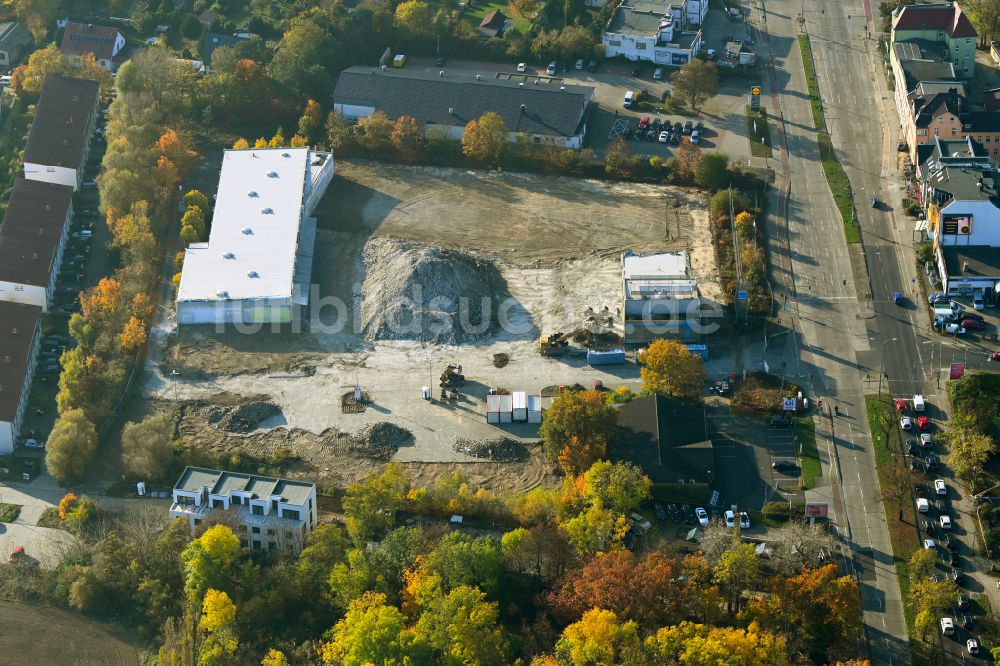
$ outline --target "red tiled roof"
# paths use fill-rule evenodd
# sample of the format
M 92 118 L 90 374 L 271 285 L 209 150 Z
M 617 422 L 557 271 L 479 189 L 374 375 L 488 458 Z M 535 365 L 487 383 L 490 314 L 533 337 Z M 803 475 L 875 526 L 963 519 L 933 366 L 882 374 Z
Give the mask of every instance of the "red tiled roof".
M 67 55 L 81 56 L 87 53 L 93 53 L 98 60 L 104 59 L 109 60 L 113 57 L 114 47 L 119 31 L 115 28 L 70 22 L 66 26 L 61 45 L 61 52 Z
M 946 31 L 951 38 L 977 38 L 977 33 L 969 20 L 962 11 L 957 2 L 948 4 L 920 5 L 905 5 L 893 21 L 893 30 L 916 30 L 933 29 Z

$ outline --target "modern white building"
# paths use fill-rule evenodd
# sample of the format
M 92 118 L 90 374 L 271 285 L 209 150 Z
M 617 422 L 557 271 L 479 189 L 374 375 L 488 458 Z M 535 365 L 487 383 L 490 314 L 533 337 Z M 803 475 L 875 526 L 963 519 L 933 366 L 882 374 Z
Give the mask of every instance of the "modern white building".
M 677 337 L 687 340 L 695 338 L 698 333 L 693 327 L 701 318 L 701 303 L 697 280 L 690 276 L 687 253 L 682 251 L 653 254 L 634 254 L 629 251 L 622 255 L 623 295 L 623 315 L 626 343 L 643 343 L 659 337 Z
M 27 405 L 39 345 L 42 309 L 33 305 L 0 301 L 0 454 L 7 454 L 12 452 L 20 430 Z
M 25 178 L 72 187 L 75 192 L 80 185 L 89 150 L 89 141 L 94 132 L 99 98 L 99 84 L 94 81 L 51 75 L 45 78 L 23 156 Z
M 178 324 L 231 324 L 286 323 L 300 320 L 308 306 L 316 228 L 316 222 L 312 215 L 333 176 L 334 166 L 332 155 L 305 148 L 272 148 L 268 149 L 226 150 L 224 155 L 209 242 L 190 245 L 186 251 L 177 297 Z
M 71 187 L 18 178 L 14 184 L 0 230 L 0 301 L 32 304 L 47 312 L 53 301 L 56 280 L 72 216 Z
M 378 110 L 392 120 L 405 116 L 413 117 L 426 134 L 434 129 L 440 131 L 453 140 L 461 139 L 469 122 L 488 112 L 495 112 L 503 119 L 512 143 L 523 137 L 531 143 L 580 150 L 586 133 L 587 109 L 593 98 L 594 88 L 565 84 L 561 78 L 512 73 L 478 73 L 468 70 L 443 70 L 428 72 L 417 69 L 379 68 L 357 66 L 341 72 L 334 90 L 334 110 L 351 120 L 367 117 Z
M 212 512 L 221 512 L 220 521 L 233 525 L 243 545 L 255 551 L 264 551 L 281 548 L 301 549 L 310 534 L 317 526 L 316 484 L 262 476 L 187 466 L 174 487 L 169 514 L 171 518 L 183 518 L 188 521 L 192 534 Z
M 622 56 L 631 61 L 647 61 L 661 66 L 680 67 L 694 59 L 701 49 L 703 38 L 698 26 L 703 20 L 708 5 L 698 0 L 672 5 L 665 3 L 646 0 L 624 0 L 610 18 L 602 38 L 606 58 Z M 695 11 L 688 11 L 689 4 Z

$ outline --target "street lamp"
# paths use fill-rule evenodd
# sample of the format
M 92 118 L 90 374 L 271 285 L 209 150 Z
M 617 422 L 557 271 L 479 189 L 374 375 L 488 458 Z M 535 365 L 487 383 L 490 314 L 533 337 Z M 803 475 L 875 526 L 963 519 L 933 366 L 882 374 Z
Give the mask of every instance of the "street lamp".
M 897 340 L 899 338 L 893 337 L 893 338 L 880 342 L 880 360 L 879 377 L 878 396 L 880 399 L 881 393 L 882 380 L 884 374 L 883 370 L 884 364 L 884 348 L 886 344 Z M 869 338 L 870 340 L 875 341 L 875 338 Z

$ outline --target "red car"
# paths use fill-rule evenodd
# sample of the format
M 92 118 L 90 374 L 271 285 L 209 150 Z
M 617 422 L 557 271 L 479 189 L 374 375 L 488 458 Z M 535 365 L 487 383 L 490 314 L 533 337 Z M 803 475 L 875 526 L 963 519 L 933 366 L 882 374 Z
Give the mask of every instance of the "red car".
M 644 129 L 648 128 L 650 124 L 650 117 L 645 115 L 640 118 L 638 125 L 638 129 Z
M 25 555 L 24 546 L 20 545 L 14 548 L 11 552 L 8 558 L 8 563 L 13 564 L 17 562 L 22 559 Z
M 895 405 L 898 412 L 902 413 L 907 411 L 907 405 L 905 400 L 901 399 L 895 399 Z
M 917 425 L 920 430 L 928 430 L 930 426 L 928 418 L 925 416 L 918 416 L 916 420 Z
M 969 330 L 982 330 L 985 328 L 985 324 L 981 320 L 973 319 L 962 319 L 959 325 Z

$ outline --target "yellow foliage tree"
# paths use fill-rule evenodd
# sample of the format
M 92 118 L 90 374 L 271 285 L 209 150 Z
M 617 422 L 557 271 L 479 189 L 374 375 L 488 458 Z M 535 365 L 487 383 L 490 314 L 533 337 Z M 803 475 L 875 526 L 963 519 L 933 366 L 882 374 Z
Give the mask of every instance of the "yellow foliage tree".
M 279 127 L 274 135 L 268 144 L 269 147 L 274 148 L 283 147 L 287 145 L 283 132 L 282 128 Z
M 268 148 L 268 140 L 263 137 L 259 137 L 255 142 L 253 146 L 255 149 L 260 148 Z
M 245 150 L 250 148 L 248 141 L 244 138 L 241 137 L 233 144 L 232 148 L 235 150 Z
M 752 230 L 753 218 L 749 212 L 743 211 L 736 215 L 734 222 L 736 229 L 743 240 L 748 239 Z
M 754 621 L 747 628 L 717 627 L 683 621 L 679 625 L 663 628 L 646 640 L 647 646 L 660 663 L 679 663 L 688 666 L 712 666 L 723 663 L 729 666 L 788 666 L 790 662 L 785 638 L 764 630 Z
M 291 147 L 301 147 L 308 146 L 308 139 L 297 133 L 292 137 L 292 138 L 290 143 Z
M 169 159 L 182 174 L 187 172 L 199 156 L 199 154 L 188 146 L 186 141 L 180 136 L 176 130 L 169 129 L 157 139 L 156 147 L 160 154 Z
M 494 112 L 487 112 L 480 117 L 469 122 L 461 140 L 464 155 L 488 164 L 499 164 L 507 154 L 510 146 L 508 139 L 508 130 L 501 116 Z
M 690 352 L 684 344 L 673 340 L 659 339 L 652 342 L 640 359 L 642 363 L 641 374 L 644 390 L 684 399 L 696 399 L 700 397 L 705 379 L 705 371 L 701 357 Z
M 209 632 L 215 632 L 231 625 L 235 622 L 236 614 L 236 606 L 226 592 L 213 589 L 207 589 L 202 606 L 202 616 L 200 622 L 201 628 Z
M 72 512 L 80 499 L 72 492 L 67 492 L 60 501 L 57 509 L 60 520 L 65 520 L 68 514 Z
M 125 351 L 131 351 L 138 348 L 146 342 L 147 334 L 145 324 L 133 314 L 130 318 L 120 336 L 122 347 Z
M 633 660 L 640 659 L 643 649 L 637 624 L 632 621 L 620 624 L 614 612 L 595 608 L 586 612 L 579 621 L 566 627 L 556 645 L 556 654 L 560 663 L 575 666 L 612 666 L 624 663 L 642 663 Z
M 275 649 L 270 649 L 263 659 L 262 658 L 261 666 L 288 666 L 288 661 L 284 653 Z

